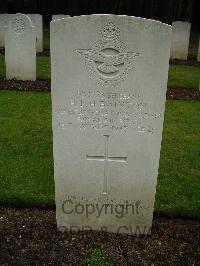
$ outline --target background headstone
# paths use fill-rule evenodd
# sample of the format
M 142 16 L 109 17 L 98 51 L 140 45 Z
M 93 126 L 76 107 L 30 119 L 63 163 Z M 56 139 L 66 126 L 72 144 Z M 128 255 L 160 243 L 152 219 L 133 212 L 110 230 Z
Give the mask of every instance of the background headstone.
M 172 35 L 171 54 L 171 58 L 178 59 L 187 59 L 188 54 L 189 44 L 190 32 L 191 24 L 187 22 L 177 21 L 172 23 Z
M 35 34 L 34 27 L 29 17 L 23 14 L 17 14 L 10 16 L 6 32 L 5 33 L 5 51 L 6 73 L 6 79 L 12 79 L 14 78 L 20 80 L 36 80 L 36 47 Z
M 27 16 L 31 19 L 32 23 L 35 28 L 36 38 L 36 48 L 37 52 L 42 52 L 43 50 L 43 22 L 42 15 L 38 14 L 27 14 Z
M 66 18 L 70 17 L 70 15 L 59 14 L 57 15 L 52 15 L 52 21 L 59 19 Z
M 4 46 L 5 41 L 4 40 L 5 36 L 5 32 L 7 24 L 7 22 L 9 14 L 0 14 L 0 47 L 4 47 L 5 45 Z
M 200 37 L 199 39 L 199 44 L 198 48 L 197 61 L 200 62 Z
M 161 144 L 169 63 L 171 35 L 171 26 L 156 21 L 133 17 L 109 15 L 95 15 L 52 21 L 50 33 L 51 37 L 52 101 L 53 129 L 54 169 L 56 193 L 57 225 L 59 230 L 69 230 L 88 229 L 105 230 L 113 232 L 133 234 L 137 233 L 146 234 L 150 233 L 152 222 Z

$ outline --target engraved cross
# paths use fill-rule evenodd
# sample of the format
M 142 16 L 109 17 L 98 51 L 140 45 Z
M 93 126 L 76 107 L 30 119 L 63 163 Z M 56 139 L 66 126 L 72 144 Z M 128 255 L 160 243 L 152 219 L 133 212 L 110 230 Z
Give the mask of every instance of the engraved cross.
M 108 151 L 109 143 L 109 135 L 104 135 L 105 139 L 105 151 L 104 156 L 92 156 L 86 155 L 87 160 L 104 161 L 104 175 L 103 186 L 103 190 L 102 194 L 108 194 L 107 184 L 108 178 L 108 164 L 110 161 L 114 161 L 123 163 L 127 163 L 127 157 L 113 157 L 109 156 L 109 149 Z

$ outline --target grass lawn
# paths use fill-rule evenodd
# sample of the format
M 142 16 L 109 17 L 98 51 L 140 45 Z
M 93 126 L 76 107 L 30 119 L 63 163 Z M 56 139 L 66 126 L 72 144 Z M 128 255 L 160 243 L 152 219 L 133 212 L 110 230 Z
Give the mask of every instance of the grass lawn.
M 52 204 L 54 201 L 54 192 L 52 158 L 52 144 L 51 121 L 51 103 L 49 94 L 10 92 L 0 92 L 0 149 L 0 201 L 4 201 L 20 204 Z
M 196 67 L 183 65 L 170 65 L 169 75 L 168 86 L 174 87 L 185 88 L 193 88 L 197 89 L 199 85 L 200 73 L 200 67 Z M 51 79 L 50 70 L 50 58 L 48 57 L 38 56 L 37 59 L 37 79 L 40 80 L 49 80 Z M 5 76 L 5 67 L 4 56 L 0 54 L 0 79 L 4 78 Z
M 199 87 L 200 75 L 200 67 L 189 66 L 185 65 L 170 65 L 169 74 L 168 86 L 170 87 L 189 88 L 197 88 Z
M 21 205 L 54 204 L 54 191 L 53 170 L 52 147 L 51 116 L 51 107 L 50 94 L 46 93 L 30 93 L 22 92 L 0 91 L 0 151 L 0 203 Z M 198 102 L 186 101 L 167 101 L 162 149 L 156 199 L 155 212 L 160 213 L 200 217 L 200 183 L 199 150 L 200 126 L 200 115 L 199 117 L 200 105 Z

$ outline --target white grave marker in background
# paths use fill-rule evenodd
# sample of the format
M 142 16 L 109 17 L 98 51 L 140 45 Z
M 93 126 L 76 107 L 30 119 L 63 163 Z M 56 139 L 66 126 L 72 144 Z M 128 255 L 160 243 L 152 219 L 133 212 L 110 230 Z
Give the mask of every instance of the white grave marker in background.
M 6 28 L 7 24 L 7 22 L 9 14 L 0 14 L 0 47 L 4 47 L 5 45 L 4 46 L 5 40 L 4 42 Z
M 36 48 L 35 33 L 34 28 L 31 21 L 29 17 L 23 14 L 18 14 L 10 16 L 6 32 L 5 33 L 5 51 L 6 73 L 6 79 L 12 79 L 14 78 L 20 80 L 36 80 Z
M 36 48 L 37 52 L 42 52 L 43 50 L 43 22 L 42 15 L 38 14 L 27 14 L 27 16 L 31 19 L 32 23 L 35 28 L 36 40 Z
M 189 44 L 190 32 L 191 24 L 187 22 L 177 21 L 172 23 L 172 35 L 171 54 L 171 58 L 178 59 L 187 59 L 188 53 Z
M 88 229 L 105 230 L 113 232 L 133 234 L 137 233 L 146 234 L 150 233 L 152 222 L 161 144 L 170 52 L 171 26 L 156 21 L 133 17 L 109 15 L 91 15 L 53 21 L 51 23 L 51 49 L 52 91 L 54 169 L 56 192 L 57 225 L 59 230 L 69 230 Z

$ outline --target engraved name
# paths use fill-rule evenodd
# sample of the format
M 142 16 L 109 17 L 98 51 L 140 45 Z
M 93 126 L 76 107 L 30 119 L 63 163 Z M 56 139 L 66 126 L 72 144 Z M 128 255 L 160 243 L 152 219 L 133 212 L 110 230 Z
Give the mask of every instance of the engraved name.
M 112 92 L 90 91 L 82 90 L 84 91 L 77 91 L 69 101 L 64 108 L 56 109 L 56 113 L 60 115 L 61 119 L 59 119 L 59 126 L 62 128 L 72 127 L 81 129 L 82 130 L 86 129 L 119 131 L 124 130 L 131 128 L 138 132 L 146 132 L 153 133 L 157 130 L 154 125 L 154 120 L 160 118 L 160 114 L 155 114 L 150 112 L 148 104 L 142 101 L 140 95 L 132 94 L 128 94 Z

